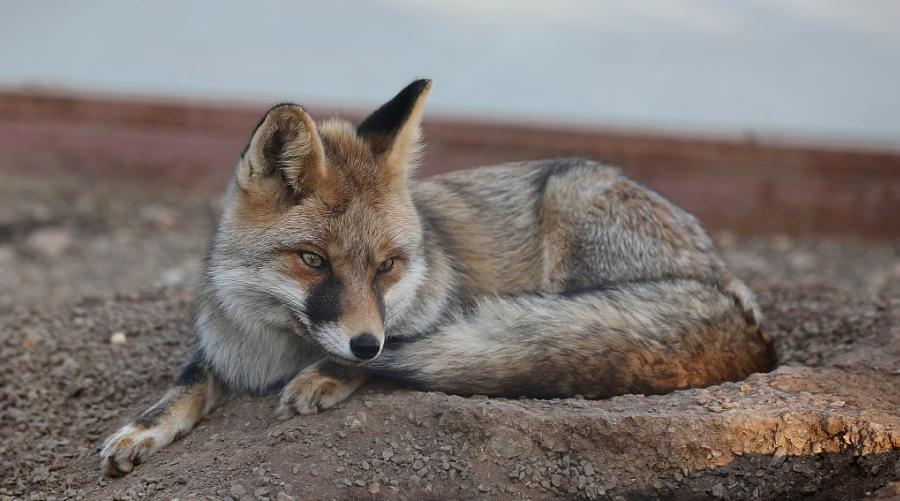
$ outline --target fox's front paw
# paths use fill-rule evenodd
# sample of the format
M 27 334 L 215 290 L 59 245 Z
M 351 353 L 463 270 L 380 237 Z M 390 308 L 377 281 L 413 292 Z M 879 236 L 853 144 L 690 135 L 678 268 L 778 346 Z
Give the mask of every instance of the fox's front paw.
M 347 368 L 336 367 L 330 362 L 319 362 L 307 368 L 290 381 L 281 392 L 280 404 L 277 413 L 283 420 L 296 414 L 307 415 L 333 407 L 347 398 L 366 381 L 366 376 L 360 371 Z
M 130 424 L 125 426 L 107 440 L 101 452 L 101 470 L 104 476 L 111 477 L 124 475 L 131 472 L 135 466 L 141 463 L 148 457 L 164 446 L 164 437 L 159 436 L 152 428 L 148 429 L 138 425 Z

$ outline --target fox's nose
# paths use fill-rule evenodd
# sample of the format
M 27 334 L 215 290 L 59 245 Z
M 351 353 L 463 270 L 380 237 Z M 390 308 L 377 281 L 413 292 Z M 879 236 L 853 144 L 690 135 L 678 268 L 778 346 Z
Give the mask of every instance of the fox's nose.
M 374 335 L 367 333 L 363 333 L 350 340 L 350 348 L 352 353 L 357 357 L 364 360 L 369 360 L 377 356 L 380 351 L 380 344 L 378 340 Z

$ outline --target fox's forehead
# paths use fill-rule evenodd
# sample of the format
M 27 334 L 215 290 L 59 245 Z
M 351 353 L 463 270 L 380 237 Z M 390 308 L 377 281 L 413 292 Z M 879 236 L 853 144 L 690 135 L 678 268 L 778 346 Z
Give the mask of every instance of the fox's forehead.
M 299 247 L 308 245 L 332 258 L 345 257 L 355 260 L 375 260 L 396 257 L 397 253 L 412 254 L 421 242 L 421 235 L 415 211 L 409 201 L 389 196 L 390 192 L 375 192 L 366 190 L 360 185 L 348 191 L 346 197 L 335 204 L 328 204 L 313 196 L 288 212 L 279 224 L 284 231 L 281 237 Z
M 330 175 L 339 173 L 341 179 L 330 179 L 329 183 L 342 182 L 350 184 L 344 188 L 354 191 L 364 187 L 359 185 L 369 184 L 377 178 L 376 160 L 369 146 L 359 138 L 353 125 L 343 120 L 332 119 L 322 123 L 318 129 L 325 155 L 325 162 Z

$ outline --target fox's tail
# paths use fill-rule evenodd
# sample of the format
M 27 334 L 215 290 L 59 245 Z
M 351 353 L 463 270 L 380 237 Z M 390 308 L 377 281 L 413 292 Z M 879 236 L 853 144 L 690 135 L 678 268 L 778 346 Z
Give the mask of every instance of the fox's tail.
M 756 307 L 742 294 L 712 283 L 687 278 L 619 283 L 563 294 L 539 293 L 486 299 L 434 332 L 406 340 L 389 340 L 380 356 L 368 366 L 371 373 L 412 384 L 423 389 L 452 393 L 503 396 L 564 397 L 580 394 L 588 398 L 602 398 L 629 393 L 661 394 L 684 388 L 701 387 L 743 379 L 755 372 L 774 370 L 776 362 L 771 340 L 761 332 Z

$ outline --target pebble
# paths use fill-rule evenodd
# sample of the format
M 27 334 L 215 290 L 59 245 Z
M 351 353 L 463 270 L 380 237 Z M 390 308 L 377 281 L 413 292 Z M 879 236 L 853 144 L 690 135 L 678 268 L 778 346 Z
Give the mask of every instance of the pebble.
M 714 485 L 711 490 L 711 495 L 715 498 L 720 498 L 724 497 L 725 489 L 723 484 L 721 483 L 717 483 L 719 484 Z
M 75 242 L 69 231 L 63 228 L 41 228 L 35 230 L 28 236 L 27 245 L 36 253 L 49 260 L 56 260 L 62 258 Z
M 595 471 L 591 462 L 587 461 L 584 465 L 583 467 L 584 471 L 584 474 L 589 477 L 593 476 L 595 473 Z

